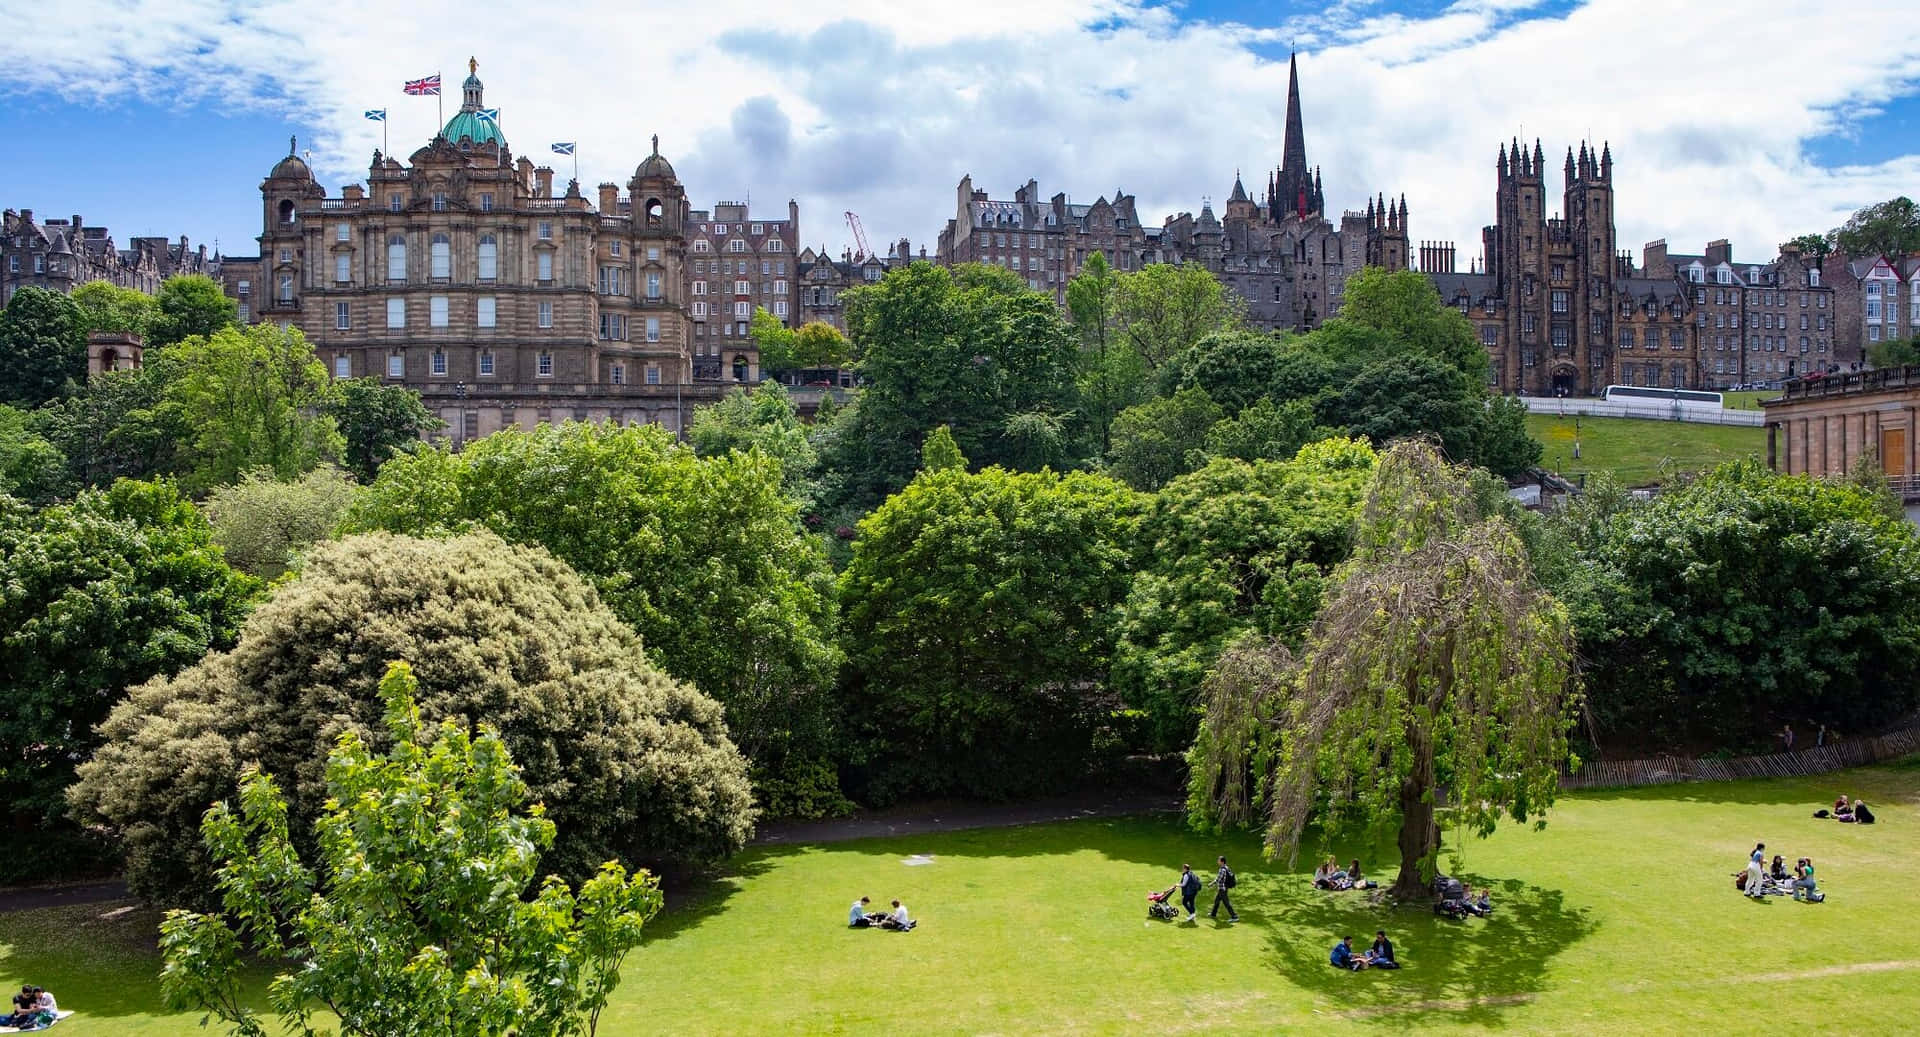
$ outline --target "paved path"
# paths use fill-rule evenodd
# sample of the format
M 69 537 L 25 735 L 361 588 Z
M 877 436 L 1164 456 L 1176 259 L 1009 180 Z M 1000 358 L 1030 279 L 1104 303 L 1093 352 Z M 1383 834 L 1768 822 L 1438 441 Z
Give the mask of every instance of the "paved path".
M 48 908 L 76 904 L 99 903 L 128 899 L 130 895 L 123 880 L 0 889 L 0 913 Z
M 1133 795 L 1063 797 L 1016 804 L 933 803 L 859 813 L 849 818 L 802 822 L 776 822 L 762 825 L 752 844 L 759 846 L 842 842 L 867 838 L 1013 826 L 1096 817 L 1107 817 L 1180 810 L 1182 803 L 1176 796 Z

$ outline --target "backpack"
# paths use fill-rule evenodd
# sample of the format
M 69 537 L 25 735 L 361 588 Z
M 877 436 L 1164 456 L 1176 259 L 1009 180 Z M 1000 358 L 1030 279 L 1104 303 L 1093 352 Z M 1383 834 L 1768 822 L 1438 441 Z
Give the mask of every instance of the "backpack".
M 1828 809 L 1823 808 L 1816 811 L 1812 816 L 1817 819 L 1829 819 L 1831 815 Z
M 1224 877 L 1223 888 L 1230 889 L 1237 887 L 1237 878 L 1234 872 L 1229 868 L 1224 869 Z

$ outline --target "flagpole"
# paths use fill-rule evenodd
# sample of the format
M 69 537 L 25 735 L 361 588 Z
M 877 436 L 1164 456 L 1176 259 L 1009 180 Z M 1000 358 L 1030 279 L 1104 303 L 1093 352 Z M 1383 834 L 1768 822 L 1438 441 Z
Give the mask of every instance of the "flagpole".
M 438 121 L 437 125 L 445 127 L 444 114 L 444 77 L 442 73 L 436 71 L 436 79 L 439 85 L 435 95 L 436 99 Z

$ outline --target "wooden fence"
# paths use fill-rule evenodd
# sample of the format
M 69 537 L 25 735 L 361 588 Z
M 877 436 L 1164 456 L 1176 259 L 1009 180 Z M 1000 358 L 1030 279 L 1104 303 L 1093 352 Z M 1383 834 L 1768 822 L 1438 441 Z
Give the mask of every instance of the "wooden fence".
M 1825 746 L 1785 753 L 1720 759 L 1691 759 L 1672 757 L 1645 760 L 1584 762 L 1578 772 L 1561 776 L 1563 789 L 1624 787 L 1757 778 L 1818 775 L 1892 759 L 1920 751 L 1920 727 L 1911 727 L 1880 736 L 1849 740 Z

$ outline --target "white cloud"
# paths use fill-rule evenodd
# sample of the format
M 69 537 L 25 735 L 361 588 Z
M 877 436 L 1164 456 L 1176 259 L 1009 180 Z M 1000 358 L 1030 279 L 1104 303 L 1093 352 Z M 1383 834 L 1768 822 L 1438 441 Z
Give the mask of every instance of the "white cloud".
M 1629 249 L 1658 236 L 1687 251 L 1724 236 L 1750 259 L 1792 234 L 1834 226 L 1852 207 L 1916 189 L 1920 153 L 1873 165 L 1825 168 L 1807 158 L 1806 142 L 1848 127 L 1920 85 L 1920 24 L 1908 0 L 1863 0 L 1844 9 L 1779 0 L 1695 3 L 1682 10 L 1651 0 L 1591 0 L 1566 13 L 1535 0 L 1464 0 L 1429 18 L 1394 14 L 1372 0 L 1333 2 L 1321 15 L 1273 27 L 1193 22 L 1143 0 L 977 0 L 971 4 L 844 0 L 821 25 L 817 6 L 714 0 L 697 5 L 601 0 L 535 7 L 454 2 L 137 0 L 114 5 L 0 1 L 10 41 L 0 85 L 107 103 L 127 97 L 184 105 L 271 107 L 316 126 L 316 161 L 332 188 L 361 176 L 381 133 L 360 111 L 386 106 L 397 151 L 409 151 L 434 131 L 434 102 L 398 96 L 400 80 L 442 70 L 452 106 L 470 53 L 517 149 L 569 172 L 547 142 L 578 140 L 583 187 L 627 179 L 656 131 L 698 205 L 750 195 L 761 212 L 799 198 L 806 241 L 837 248 L 848 239 L 839 212 L 856 209 L 877 241 L 906 236 L 929 245 L 954 209 L 954 185 L 964 172 L 999 197 L 1030 177 L 1081 200 L 1129 189 L 1149 219 L 1225 196 L 1237 167 L 1255 191 L 1280 152 L 1287 66 L 1275 46 L 1299 44 L 1309 157 L 1324 168 L 1330 207 L 1359 206 L 1375 191 L 1407 194 L 1415 239 L 1452 239 L 1471 257 L 1491 212 L 1495 147 L 1516 134 L 1542 138 L 1556 174 L 1567 147 L 1588 136 L 1611 141 L 1616 162 L 1618 240 Z M 279 156 L 278 141 L 260 141 L 262 172 Z

